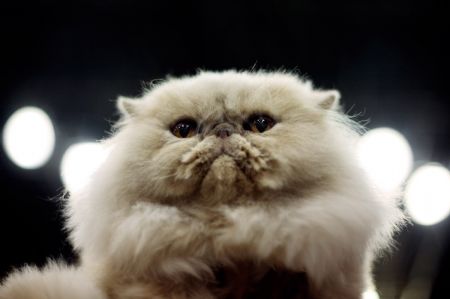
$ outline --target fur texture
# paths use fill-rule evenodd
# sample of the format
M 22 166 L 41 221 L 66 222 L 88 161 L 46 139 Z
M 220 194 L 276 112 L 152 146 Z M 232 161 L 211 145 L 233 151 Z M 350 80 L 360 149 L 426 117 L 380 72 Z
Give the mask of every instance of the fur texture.
M 107 298 L 98 288 L 93 280 L 79 269 L 63 265 L 58 264 L 54 262 L 50 262 L 45 268 L 40 270 L 34 267 L 26 267 L 19 271 L 12 273 L 6 280 L 0 290 L 0 299 L 14 299 L 19 298 L 26 299 L 30 298 L 35 299 L 47 299 L 51 298 L 77 299 L 85 298 L 105 299 Z
M 0 299 L 56 298 L 69 297 L 56 295 L 66 283 L 75 289 L 69 298 L 118 299 L 182 298 L 248 298 L 270 280 L 274 272 L 306 275 L 307 292 L 297 291 L 290 298 L 357 299 L 370 284 L 370 266 L 377 253 L 389 246 L 392 234 L 402 221 L 402 215 L 394 200 L 382 198 L 373 190 L 356 163 L 355 143 L 359 137 L 352 122 L 338 110 L 339 92 L 314 89 L 311 83 L 288 73 L 253 73 L 228 71 L 223 73 L 203 72 L 195 76 L 168 80 L 146 92 L 141 99 L 119 99 L 118 106 L 123 115 L 115 134 L 103 143 L 109 148 L 110 155 L 85 189 L 73 193 L 67 205 L 68 227 L 71 231 L 71 240 L 81 256 L 81 264 L 76 270 L 52 264 L 41 273 L 28 269 L 10 276 L 0 289 Z M 243 124 L 253 115 L 267 115 L 275 119 L 275 126 L 261 133 L 245 130 Z M 177 138 L 170 130 L 181 119 L 192 119 L 199 125 L 193 137 Z M 227 126 L 231 134 L 222 136 L 217 132 L 219 126 Z M 43 292 L 21 293 L 35 288 Z

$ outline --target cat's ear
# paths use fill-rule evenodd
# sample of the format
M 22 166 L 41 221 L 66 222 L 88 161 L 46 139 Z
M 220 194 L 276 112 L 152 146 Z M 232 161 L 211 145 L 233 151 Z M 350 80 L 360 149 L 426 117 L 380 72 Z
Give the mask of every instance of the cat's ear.
M 117 107 L 121 114 L 125 116 L 135 116 L 138 110 L 137 104 L 137 100 L 130 98 L 120 96 L 117 101 Z
M 339 105 L 339 101 L 341 96 L 338 90 L 327 90 L 325 91 L 317 91 L 318 97 L 318 104 L 320 108 L 327 110 L 335 110 Z

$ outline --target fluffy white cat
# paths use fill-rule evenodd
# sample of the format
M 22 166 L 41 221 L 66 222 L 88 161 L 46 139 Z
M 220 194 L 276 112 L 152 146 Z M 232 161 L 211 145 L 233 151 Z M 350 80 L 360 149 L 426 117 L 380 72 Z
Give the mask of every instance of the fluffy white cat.
M 388 247 L 393 233 L 404 218 L 393 199 L 382 198 L 374 191 L 356 162 L 355 143 L 359 137 L 354 125 L 338 108 L 339 92 L 314 89 L 311 83 L 287 72 L 202 72 L 195 76 L 168 80 L 154 87 L 139 99 L 119 99 L 118 106 L 123 116 L 114 135 L 103 142 L 110 150 L 109 156 L 84 189 L 71 195 L 67 205 L 67 226 L 71 231 L 71 241 L 81 257 L 80 265 L 71 267 L 50 263 L 45 269 L 26 268 L 9 276 L 0 287 L 0 299 L 84 299 L 281 298 L 360 299 L 362 293 L 371 283 L 371 262 L 380 250 Z

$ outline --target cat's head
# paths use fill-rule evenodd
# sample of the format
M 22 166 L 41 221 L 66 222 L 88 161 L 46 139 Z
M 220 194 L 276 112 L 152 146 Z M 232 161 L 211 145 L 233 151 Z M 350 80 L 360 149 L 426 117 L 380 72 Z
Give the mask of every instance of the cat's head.
M 288 193 L 305 192 L 317 185 L 328 182 L 339 170 L 335 167 L 339 146 L 334 142 L 337 123 L 329 120 L 340 114 L 335 111 L 338 105 L 339 93 L 333 90 L 315 90 L 310 83 L 290 74 L 259 72 L 255 73 L 230 71 L 222 73 L 203 72 L 195 76 L 168 80 L 155 86 L 140 99 L 119 99 L 118 106 L 123 116 L 119 130 L 114 139 L 118 147 L 118 158 L 122 166 L 122 176 L 120 180 L 127 192 L 140 199 L 161 202 L 177 202 L 210 204 L 248 202 L 256 199 L 265 200 L 275 193 Z

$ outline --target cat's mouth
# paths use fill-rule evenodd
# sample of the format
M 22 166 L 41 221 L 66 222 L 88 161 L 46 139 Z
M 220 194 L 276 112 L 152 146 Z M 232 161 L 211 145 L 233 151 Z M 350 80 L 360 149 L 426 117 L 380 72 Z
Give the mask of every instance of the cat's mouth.
M 183 179 L 197 181 L 200 190 L 205 196 L 212 193 L 216 196 L 236 197 L 238 192 L 244 194 L 254 190 L 259 176 L 269 169 L 269 155 L 256 147 L 245 138 L 238 134 L 234 134 L 224 140 L 224 139 L 213 137 L 206 138 L 191 150 L 183 156 L 181 160 L 182 166 L 179 171 L 179 175 Z
M 211 170 L 214 164 L 224 159 L 234 161 L 236 168 L 240 169 L 243 173 L 249 177 L 253 177 L 257 173 L 267 170 L 270 159 L 268 154 L 255 146 L 239 134 L 234 134 L 225 140 L 213 137 L 206 138 L 182 157 L 181 161 L 183 170 L 183 177 L 186 178 L 198 175 L 204 175 Z

